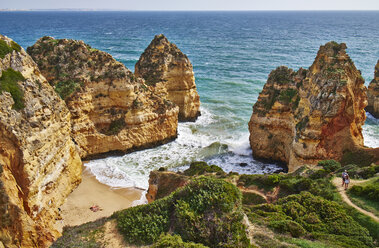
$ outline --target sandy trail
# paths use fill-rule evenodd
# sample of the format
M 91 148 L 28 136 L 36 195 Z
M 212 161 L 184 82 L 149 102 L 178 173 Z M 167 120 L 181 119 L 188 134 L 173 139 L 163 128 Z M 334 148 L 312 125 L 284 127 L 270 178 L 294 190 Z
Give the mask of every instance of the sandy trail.
M 353 203 L 351 201 L 348 197 L 346 193 L 346 192 L 342 186 L 342 182 L 340 177 L 335 177 L 332 182 L 336 186 L 337 190 L 341 196 L 343 200 L 344 201 L 349 205 L 353 207 L 362 213 L 368 216 L 369 216 L 376 221 L 379 222 L 379 218 L 372 213 L 365 210 L 359 207 Z M 350 181 L 349 188 L 353 186 L 367 181 L 368 180 L 353 180 L 351 179 Z

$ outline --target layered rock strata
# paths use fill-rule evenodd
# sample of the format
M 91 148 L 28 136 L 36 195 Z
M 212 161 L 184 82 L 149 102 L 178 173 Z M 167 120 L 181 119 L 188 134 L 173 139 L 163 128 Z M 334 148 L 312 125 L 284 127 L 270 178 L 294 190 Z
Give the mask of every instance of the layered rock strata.
M 80 158 L 70 137 L 71 119 L 70 113 L 65 104 L 54 91 L 43 76 L 30 56 L 17 44 L 7 37 L 0 35 L 0 128 L 0 247 L 47 247 L 59 234 L 53 227 L 59 206 L 63 203 L 68 194 L 80 183 L 82 166 Z
M 375 67 L 374 79 L 371 81 L 368 87 L 367 95 L 368 99 L 368 105 L 366 108 L 367 111 L 372 114 L 375 118 L 379 118 L 379 59 Z
M 155 37 L 146 49 L 135 66 L 135 75 L 144 78 L 150 89 L 151 89 L 159 95 L 173 102 L 179 106 L 179 121 L 195 121 L 200 114 L 200 100 L 197 92 L 192 64 L 189 60 L 187 56 L 180 51 L 175 44 L 169 42 L 165 36 L 161 34 Z
M 72 129 L 72 137 L 79 148 L 81 157 L 89 157 L 110 152 L 125 152 L 135 149 L 151 147 L 175 139 L 177 134 L 178 108 L 169 101 L 160 97 L 149 89 L 142 79 L 137 78 L 121 63 L 115 60 L 111 55 L 93 48 L 81 41 L 70 40 L 66 39 L 57 40 L 50 37 L 43 37 L 26 50 L 37 63 L 42 73 L 65 101 L 71 113 Z
M 315 164 L 322 159 L 332 159 L 341 160 L 344 154 L 359 149 L 375 157 L 374 160 L 379 160 L 379 150 L 367 149 L 363 147 L 362 127 L 366 118 L 364 109 L 367 104 L 366 89 L 360 72 L 346 53 L 346 44 L 330 42 L 321 47 L 312 66 L 308 69 L 300 68 L 297 72 L 282 66 L 271 72 L 266 83 L 253 108 L 253 113 L 249 122 L 250 142 L 254 157 L 263 158 L 286 162 L 290 172 L 304 164 Z

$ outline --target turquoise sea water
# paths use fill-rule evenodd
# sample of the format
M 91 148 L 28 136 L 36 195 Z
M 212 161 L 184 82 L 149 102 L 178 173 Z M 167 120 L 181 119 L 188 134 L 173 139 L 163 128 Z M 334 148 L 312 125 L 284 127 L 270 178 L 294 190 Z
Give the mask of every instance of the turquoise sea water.
M 281 169 L 277 165 L 256 161 L 252 158 L 248 143 L 248 135 L 247 124 L 251 115 L 253 106 L 271 70 L 283 64 L 294 69 L 301 67 L 309 67 L 313 61 L 320 45 L 332 40 L 347 43 L 348 53 L 366 80 L 366 85 L 372 80 L 375 65 L 379 57 L 379 12 L 312 12 L 305 12 L 0 12 L 0 33 L 13 39 L 25 48 L 33 44 L 39 38 L 46 35 L 58 38 L 82 39 L 93 47 L 108 52 L 132 70 L 140 55 L 156 34 L 162 33 L 188 55 L 194 67 L 196 82 L 200 96 L 202 115 L 196 123 L 180 123 L 178 140 L 157 148 L 128 154 L 122 157 L 113 157 L 91 161 L 86 165 L 96 176 L 102 182 L 115 187 L 137 187 L 146 188 L 150 170 L 164 166 L 174 169 L 183 169 L 185 165 L 194 160 L 205 160 L 223 167 L 227 171 L 235 171 L 245 173 L 271 173 Z M 373 147 L 379 147 L 379 121 L 368 115 L 364 129 L 365 145 Z

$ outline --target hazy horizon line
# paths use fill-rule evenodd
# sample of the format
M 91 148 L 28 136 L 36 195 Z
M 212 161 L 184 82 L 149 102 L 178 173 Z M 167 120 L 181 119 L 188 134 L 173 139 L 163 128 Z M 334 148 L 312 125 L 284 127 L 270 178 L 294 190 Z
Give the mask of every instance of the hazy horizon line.
M 212 9 L 206 10 L 186 10 L 182 9 L 172 10 L 153 10 L 131 9 L 103 9 L 81 8 L 65 8 L 43 9 L 18 9 L 6 8 L 4 9 L 0 9 L 1 12 L 12 12 L 35 11 L 63 11 L 61 12 L 68 11 L 89 12 L 93 11 L 94 12 L 98 11 L 121 12 L 133 11 L 138 12 L 176 12 L 174 11 L 181 12 L 236 12 L 240 12 L 269 11 L 281 12 L 300 11 L 357 11 L 370 11 L 372 12 L 379 11 L 379 9 L 371 10 L 373 9 L 283 9 L 285 10 L 279 9 L 258 9 L 240 10 L 236 9 L 236 10 L 219 9 L 210 10 Z

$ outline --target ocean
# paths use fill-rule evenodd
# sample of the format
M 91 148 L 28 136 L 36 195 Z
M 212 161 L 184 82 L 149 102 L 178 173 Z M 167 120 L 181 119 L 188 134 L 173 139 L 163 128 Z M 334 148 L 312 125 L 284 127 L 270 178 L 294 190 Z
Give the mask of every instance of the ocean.
M 227 172 L 233 171 L 250 174 L 272 173 L 284 170 L 279 164 L 269 163 L 253 160 L 248 141 L 248 122 L 252 113 L 252 108 L 271 71 L 282 64 L 296 70 L 301 67 L 308 68 L 312 63 L 320 46 L 331 40 L 347 43 L 348 53 L 368 84 L 373 78 L 375 65 L 379 57 L 379 11 L 355 12 L 340 11 L 314 12 L 310 11 L 284 12 L 275 12 L 263 11 L 261 12 L 0 12 L 0 33 L 13 39 L 25 48 L 32 45 L 42 36 L 51 36 L 55 38 L 67 38 L 85 41 L 93 47 L 110 53 L 114 58 L 123 63 L 132 71 L 141 54 L 156 34 L 162 33 L 189 57 L 193 65 L 201 104 L 201 116 L 195 123 L 180 123 L 178 129 L 178 138 L 174 141 L 156 148 L 135 152 L 119 157 L 111 157 L 90 161 L 84 165 L 96 176 L 99 181 L 113 187 L 130 187 L 147 188 L 149 172 L 160 167 L 167 167 L 172 170 L 183 170 L 192 161 L 203 160 L 221 167 Z M 379 121 L 368 114 L 363 130 L 366 146 L 379 147 Z

